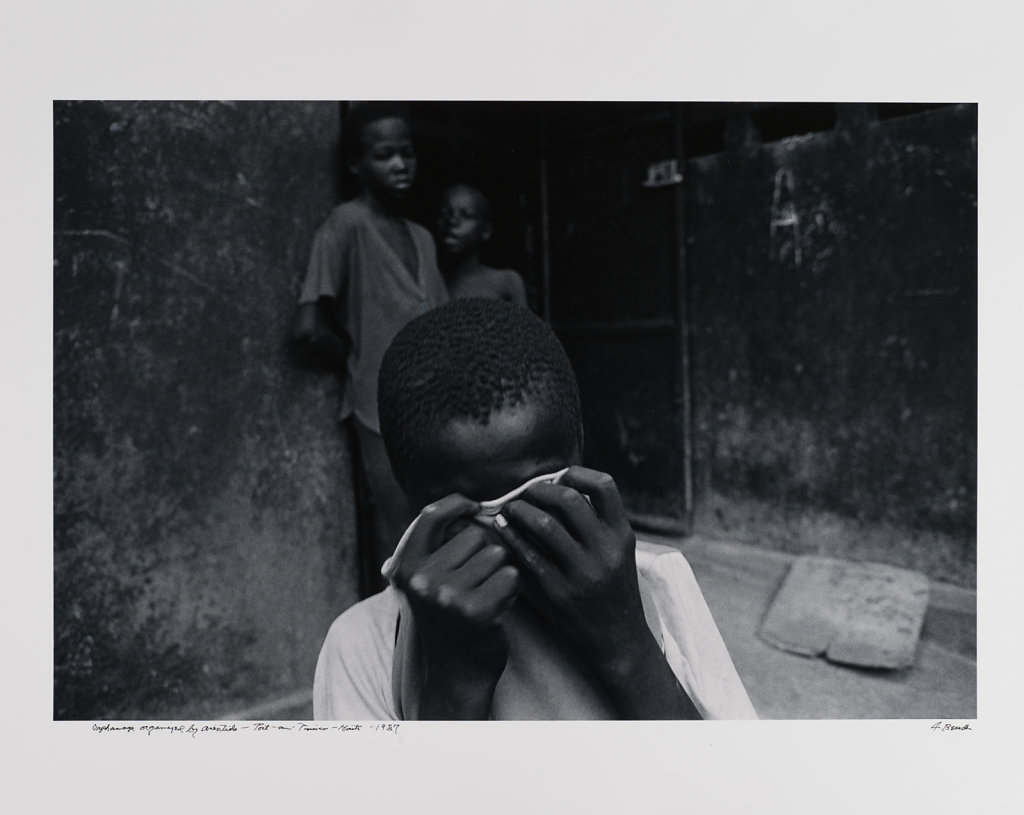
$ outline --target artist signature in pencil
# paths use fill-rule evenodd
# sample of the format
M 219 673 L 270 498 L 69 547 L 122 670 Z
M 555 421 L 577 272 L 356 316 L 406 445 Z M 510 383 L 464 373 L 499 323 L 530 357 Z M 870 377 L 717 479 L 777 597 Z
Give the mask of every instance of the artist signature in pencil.
M 959 724 L 959 725 L 941 721 L 937 721 L 929 728 L 935 731 L 970 731 L 972 729 L 969 723 Z

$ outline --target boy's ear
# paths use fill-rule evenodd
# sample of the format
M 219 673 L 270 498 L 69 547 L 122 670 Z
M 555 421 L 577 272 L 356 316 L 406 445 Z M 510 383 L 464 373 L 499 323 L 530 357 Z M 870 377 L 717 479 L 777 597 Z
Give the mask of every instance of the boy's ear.
M 493 228 L 491 223 L 487 223 L 484 227 L 481 233 L 481 238 L 483 242 L 487 242 L 491 237 L 493 233 Z
M 354 158 L 350 156 L 348 156 L 345 161 L 345 164 L 348 170 L 354 175 L 358 177 L 360 175 L 358 167 L 358 158 Z

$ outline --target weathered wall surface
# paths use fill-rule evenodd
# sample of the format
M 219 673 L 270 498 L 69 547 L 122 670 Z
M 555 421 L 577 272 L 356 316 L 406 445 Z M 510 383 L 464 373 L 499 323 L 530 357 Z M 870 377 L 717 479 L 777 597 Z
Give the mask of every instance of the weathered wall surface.
M 313 230 L 334 202 L 332 151 L 338 135 L 338 105 L 327 103 L 87 103 L 55 104 L 54 399 L 55 718 L 207 716 L 283 691 L 309 686 L 319 644 L 332 616 L 356 599 L 353 508 L 349 451 L 336 420 L 338 397 L 334 375 L 309 368 L 288 349 L 288 329 Z
M 760 500 L 794 530 L 804 523 L 808 537 L 790 536 L 793 549 L 815 549 L 828 528 L 847 519 L 885 529 L 873 555 L 958 582 L 971 582 L 975 550 L 976 483 L 977 185 L 976 107 L 964 105 L 881 121 L 844 114 L 835 130 L 744 147 L 688 161 L 688 231 L 697 481 L 705 507 L 715 494 L 755 503 L 734 511 L 741 516 Z M 843 544 L 837 553 L 850 554 L 855 544 Z

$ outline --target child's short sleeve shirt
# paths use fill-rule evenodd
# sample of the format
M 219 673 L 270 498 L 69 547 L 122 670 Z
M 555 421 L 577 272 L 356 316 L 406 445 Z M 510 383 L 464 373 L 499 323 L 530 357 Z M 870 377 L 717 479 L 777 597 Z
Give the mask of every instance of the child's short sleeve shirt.
M 758 718 L 690 566 L 680 551 L 669 547 L 638 540 L 636 555 L 639 587 L 647 624 L 658 642 L 668 664 L 704 719 L 754 719 Z M 370 720 L 402 720 L 410 707 L 406 693 L 416 694 L 416 673 L 406 668 L 416 660 L 407 658 L 416 640 L 409 624 L 397 625 L 402 604 L 401 594 L 390 586 L 382 592 L 349 608 L 330 627 L 319 656 L 314 682 L 314 715 L 315 719 Z M 505 620 L 510 640 L 509 661 L 495 691 L 491 715 L 493 719 L 570 720 L 611 718 L 615 715 L 587 676 L 560 649 L 544 628 L 514 609 Z
M 339 322 L 348 334 L 351 344 L 342 404 L 341 419 L 353 414 L 362 424 L 379 433 L 377 406 L 377 378 L 384 353 L 398 331 L 411 320 L 447 300 L 448 294 L 437 265 L 433 238 L 422 226 L 406 221 L 415 248 L 417 263 L 415 275 L 402 264 L 393 248 L 387 243 L 373 224 L 369 211 L 361 202 L 353 201 L 337 206 L 316 234 L 299 300 L 300 304 L 315 303 L 323 297 L 334 299 Z

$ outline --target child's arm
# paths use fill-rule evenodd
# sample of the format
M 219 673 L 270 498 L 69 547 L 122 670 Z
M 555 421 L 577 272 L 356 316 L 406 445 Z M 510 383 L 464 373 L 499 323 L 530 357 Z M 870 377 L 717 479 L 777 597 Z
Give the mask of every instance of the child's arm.
M 334 300 L 322 296 L 318 302 L 300 304 L 297 311 L 293 331 L 293 338 L 307 345 L 319 355 L 327 359 L 340 369 L 344 370 L 350 350 L 350 342 L 346 334 L 335 329 L 328 315 L 328 310 L 333 306 Z
M 422 685 L 416 717 L 422 719 L 487 719 L 495 688 L 505 666 L 509 646 L 500 619 L 512 605 L 518 593 L 518 571 L 508 563 L 508 554 L 489 531 L 471 521 L 479 505 L 459 495 L 452 495 L 424 508 L 407 542 L 393 582 L 406 596 L 413 615 L 420 652 Z M 459 521 L 468 524 L 449 539 L 448 527 Z
M 609 475 L 574 466 L 555 484 L 537 484 L 502 510 L 507 523 L 499 531 L 550 606 L 543 610 L 601 682 L 623 719 L 700 719 L 696 707 L 673 674 L 645 620 L 640 594 L 635 559 L 635 536 L 630 528 L 615 484 Z
M 349 272 L 352 219 L 343 207 L 338 207 L 317 231 L 311 248 L 306 274 L 301 287 L 299 301 L 292 332 L 293 338 L 306 345 L 318 355 L 343 370 L 346 366 L 351 346 L 350 338 L 337 320 L 338 307 L 347 295 Z

